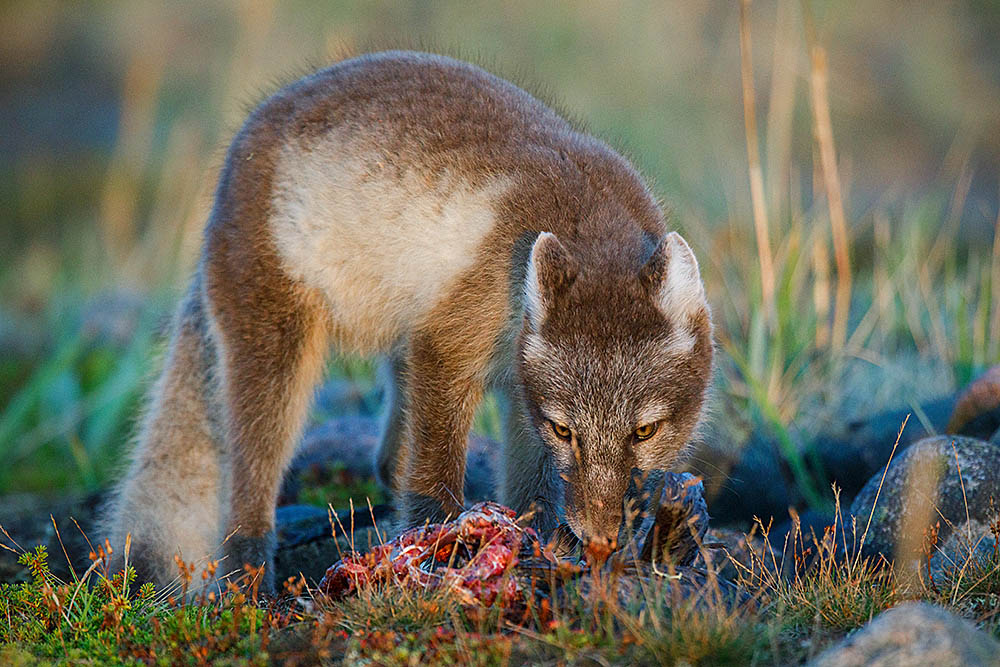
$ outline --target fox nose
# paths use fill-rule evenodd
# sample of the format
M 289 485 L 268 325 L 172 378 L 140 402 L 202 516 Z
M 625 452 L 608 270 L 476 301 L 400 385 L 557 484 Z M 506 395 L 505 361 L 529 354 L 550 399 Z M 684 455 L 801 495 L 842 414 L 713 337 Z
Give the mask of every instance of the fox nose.
M 585 538 L 584 543 L 584 553 L 587 560 L 602 563 L 607 560 L 617 547 L 617 536 L 610 538 L 603 536 L 595 536 Z
M 588 524 L 585 530 L 584 543 L 598 543 L 613 551 L 617 548 L 621 525 L 622 515 L 620 509 L 616 512 L 614 507 L 604 507 L 600 508 L 596 507 L 591 508 Z

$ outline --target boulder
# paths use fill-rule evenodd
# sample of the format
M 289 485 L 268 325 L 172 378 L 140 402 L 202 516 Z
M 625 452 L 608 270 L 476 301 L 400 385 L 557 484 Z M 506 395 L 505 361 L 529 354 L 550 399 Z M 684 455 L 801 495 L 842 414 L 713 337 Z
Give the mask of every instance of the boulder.
M 313 412 L 318 416 L 324 417 L 335 416 L 374 416 L 378 414 L 382 399 L 382 393 L 380 389 L 367 387 L 358 382 L 340 378 L 333 378 L 320 385 L 314 393 L 313 406 Z
M 991 368 L 969 385 L 959 396 L 947 427 L 948 434 L 957 434 L 984 439 L 989 439 L 1000 427 L 1000 364 Z
M 896 455 L 882 480 L 882 472 L 874 474 L 851 505 L 850 512 L 857 519 L 859 539 L 871 516 L 871 523 L 861 551 L 865 555 L 874 556 L 880 554 L 911 570 L 914 563 L 920 561 L 931 529 L 937 525 L 939 546 L 951 545 L 955 552 L 969 552 L 990 535 L 989 524 L 997 519 L 996 500 L 1000 500 L 1000 447 L 980 440 L 959 436 L 938 436 L 922 440 Z
M 949 536 L 935 547 L 926 571 L 934 584 L 948 591 L 953 582 L 968 581 L 972 572 L 988 572 L 993 570 L 999 562 L 997 556 L 1000 550 L 996 536 L 976 535 L 971 543 L 968 536 L 953 531 Z
M 755 516 L 767 521 L 771 516 L 780 520 L 787 516 L 788 507 L 797 504 L 800 500 L 792 484 L 787 482 L 775 443 L 759 434 L 754 434 L 746 444 L 738 461 L 728 472 L 728 476 L 709 494 L 708 503 L 713 517 L 721 524 L 738 524 L 748 529 Z
M 355 415 L 331 419 L 307 431 L 284 478 L 278 501 L 279 505 L 300 503 L 303 488 L 332 481 L 335 473 L 340 478 L 347 478 L 351 480 L 370 480 L 374 478 L 373 461 L 378 442 L 379 422 L 373 417 Z
M 841 498 L 848 501 L 860 491 L 870 477 L 884 467 L 904 421 L 910 415 L 906 428 L 899 437 L 899 450 L 935 432 L 943 432 L 956 402 L 955 397 L 945 397 L 922 404 L 920 410 L 926 418 L 930 431 L 918 420 L 912 417 L 913 409 L 889 410 L 863 418 L 845 422 L 842 426 L 817 435 L 806 455 L 806 461 L 812 473 L 819 476 L 817 487 L 825 493 L 834 481 L 841 490 Z M 749 527 L 755 516 L 767 521 L 773 517 L 778 524 L 789 520 L 788 509 L 791 505 L 804 510 L 804 500 L 795 486 L 793 476 L 781 456 L 776 439 L 763 432 L 757 432 L 750 436 L 738 458 L 728 469 L 728 475 L 722 483 L 708 485 L 713 488 L 708 497 L 713 518 L 720 524 Z M 713 470 L 700 470 L 710 477 L 717 477 Z M 726 465 L 713 460 L 710 467 Z
M 851 499 L 861 490 L 872 475 L 882 470 L 899 436 L 897 452 L 922 439 L 944 431 L 957 399 L 953 395 L 920 404 L 919 409 L 926 419 L 927 425 L 915 416 L 916 410 L 910 407 L 885 411 L 865 418 L 847 421 L 841 428 L 822 433 L 813 444 L 813 449 L 825 475 L 823 489 L 829 489 L 829 483 L 836 482 L 840 489 L 842 499 Z M 898 433 L 905 420 L 907 428 Z
M 374 459 L 379 441 L 380 423 L 376 417 L 355 414 L 331 419 L 311 429 L 306 433 L 285 477 L 278 504 L 293 504 L 298 502 L 301 489 L 324 470 L 339 470 L 357 479 L 366 480 L 374 479 Z M 469 438 L 466 470 L 465 499 L 469 504 L 495 497 L 495 485 L 501 445 L 488 438 L 473 434 Z
M 907 602 L 882 613 L 864 627 L 822 653 L 811 665 L 815 667 L 893 667 L 903 665 L 932 665 L 936 667 L 963 667 L 973 665 L 1000 665 L 1000 642 L 963 619 L 938 606 L 923 602 Z
M 291 577 L 304 576 L 309 585 L 314 586 L 322 577 L 328 566 L 352 550 L 366 551 L 388 537 L 393 529 L 391 508 L 386 505 L 373 506 L 371 513 L 367 508 L 356 510 L 352 516 L 349 510 L 339 511 L 335 517 L 319 507 L 304 505 L 290 505 L 277 508 L 276 516 L 277 549 L 275 555 L 275 577 L 279 584 Z
M 100 543 L 96 526 L 99 511 L 105 501 L 105 495 L 97 493 L 83 495 L 75 494 L 52 498 L 36 494 L 23 493 L 3 496 L 0 500 L 0 525 L 21 548 L 29 550 L 40 544 L 48 550 L 50 570 L 63 581 L 71 580 L 73 567 L 79 575 L 91 564 L 88 557 L 91 548 L 88 539 L 96 545 Z M 0 582 L 22 581 L 28 578 L 27 570 L 17 562 L 18 553 L 0 548 Z M 9 546 L 11 541 L 0 535 L 0 541 Z
M 814 536 L 816 540 L 822 539 L 826 530 L 834 524 L 836 517 L 830 513 L 808 509 L 802 512 L 796 519 L 790 518 L 774 526 L 769 533 L 768 539 L 773 547 L 779 551 L 786 546 L 790 551 L 794 540 L 798 539 L 808 545 L 812 545 Z

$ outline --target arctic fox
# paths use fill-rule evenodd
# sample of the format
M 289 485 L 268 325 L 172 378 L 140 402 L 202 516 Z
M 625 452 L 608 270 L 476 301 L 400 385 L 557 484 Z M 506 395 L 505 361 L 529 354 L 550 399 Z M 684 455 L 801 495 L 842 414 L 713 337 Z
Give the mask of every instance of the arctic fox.
M 665 469 L 677 462 L 699 421 L 712 369 L 712 324 L 697 261 L 683 238 L 667 229 L 661 208 L 631 164 L 605 144 L 578 129 L 522 89 L 471 64 L 440 56 L 413 52 L 382 52 L 345 60 L 284 87 L 256 108 L 233 140 L 220 175 L 198 269 L 178 310 L 164 370 L 151 394 L 133 460 L 106 517 L 115 544 L 132 534 L 132 561 L 143 578 L 166 582 L 176 575 L 175 554 L 189 561 L 213 555 L 225 535 L 229 569 L 272 562 L 276 497 L 330 349 L 384 356 L 391 378 L 385 431 L 375 460 L 378 478 L 393 491 L 404 526 L 441 518 L 461 510 L 467 437 L 477 404 L 486 388 L 498 391 L 507 417 L 500 499 L 517 511 L 539 508 L 534 520 L 544 532 L 564 521 L 580 539 L 616 540 L 623 517 L 622 504 L 633 470 Z

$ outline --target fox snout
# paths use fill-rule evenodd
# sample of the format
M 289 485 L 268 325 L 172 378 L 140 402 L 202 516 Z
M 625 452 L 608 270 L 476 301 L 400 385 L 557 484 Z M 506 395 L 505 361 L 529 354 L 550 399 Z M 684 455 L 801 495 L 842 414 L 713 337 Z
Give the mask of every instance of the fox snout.
M 617 547 L 622 526 L 624 497 L 628 486 L 628 476 L 624 471 L 619 475 L 606 466 L 596 466 L 578 477 L 579 482 L 570 484 L 566 494 L 566 517 L 571 529 L 583 543 L 598 542 L 603 543 L 613 550 Z
M 612 551 L 617 548 L 622 521 L 622 513 L 620 509 L 616 512 L 609 512 L 599 511 L 585 524 L 582 538 L 585 544 L 590 543 L 598 543 L 606 545 Z

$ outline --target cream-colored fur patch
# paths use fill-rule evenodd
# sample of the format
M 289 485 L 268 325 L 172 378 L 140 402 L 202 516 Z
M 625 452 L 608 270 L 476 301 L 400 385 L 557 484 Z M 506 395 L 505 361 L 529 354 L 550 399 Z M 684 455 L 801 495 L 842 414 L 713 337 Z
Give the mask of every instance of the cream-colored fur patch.
M 272 197 L 272 231 L 288 273 L 328 295 L 340 345 L 365 354 L 384 349 L 427 315 L 455 278 L 470 267 L 485 236 L 492 230 L 495 220 L 494 207 L 510 183 L 499 177 L 476 189 L 457 173 L 431 173 L 416 167 L 399 172 L 389 159 L 360 141 L 349 141 L 333 132 L 309 145 L 293 142 L 286 146 L 278 163 Z
M 551 345 L 537 333 L 527 333 L 524 337 L 522 352 L 523 357 L 528 363 L 538 365 L 554 365 L 556 363 L 556 353 Z
M 683 356 L 689 354 L 693 349 L 697 341 L 695 335 L 685 323 L 679 326 L 675 325 L 668 338 L 665 353 L 668 355 Z
M 667 274 L 659 292 L 658 299 L 659 309 L 673 322 L 673 329 L 668 339 L 666 354 L 681 356 L 691 353 L 696 343 L 695 332 L 691 330 L 689 319 L 701 310 L 708 311 L 708 305 L 697 261 L 686 241 L 677 232 L 671 232 L 667 238 L 669 253 Z
M 539 282 L 537 269 L 539 248 L 551 238 L 556 239 L 552 233 L 542 231 L 534 242 L 528 263 L 524 285 L 524 298 L 525 308 L 534 331 L 539 331 L 545 319 L 547 307 L 543 299 Z
M 666 277 L 659 294 L 659 304 L 662 311 L 669 317 L 677 321 L 683 322 L 701 309 L 706 307 L 706 297 L 697 261 L 686 241 L 676 232 L 671 232 L 667 238 L 670 250 Z

